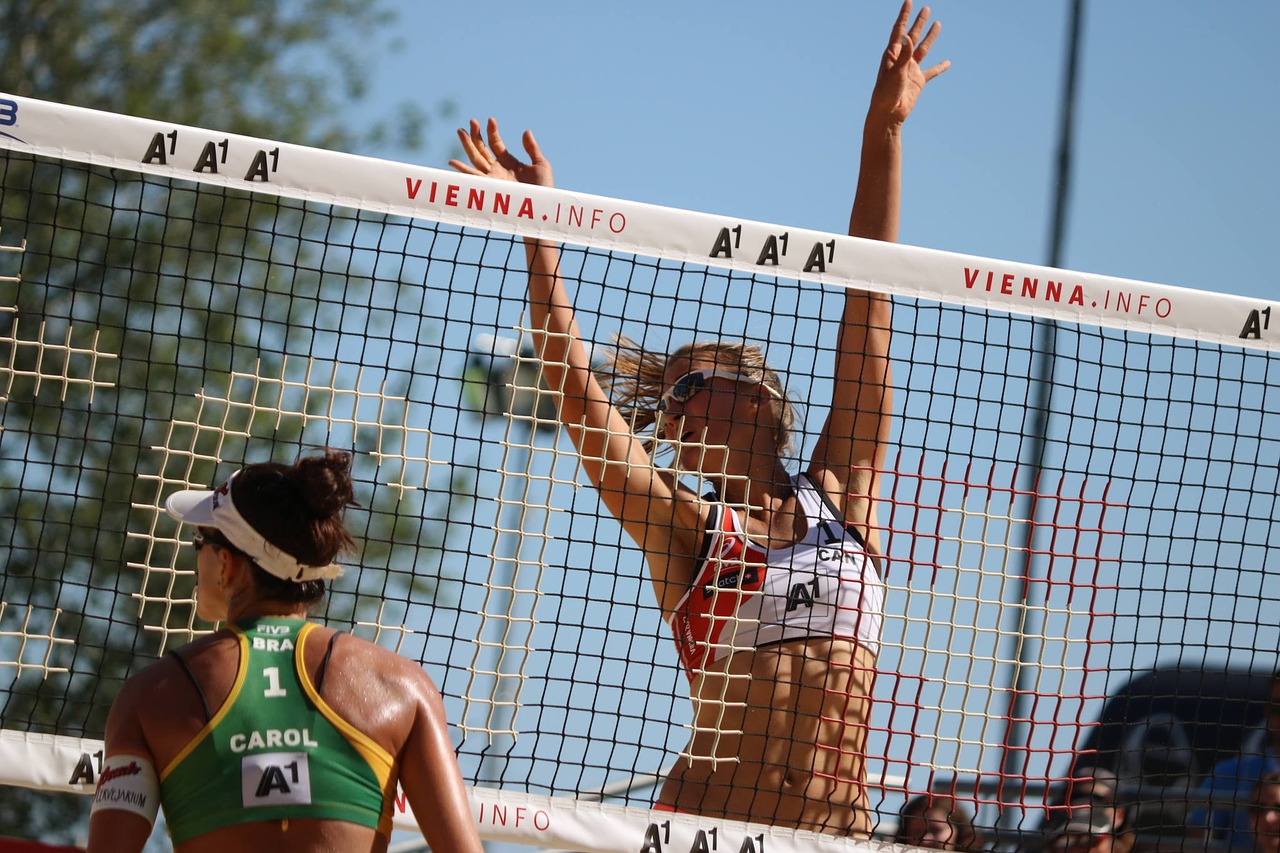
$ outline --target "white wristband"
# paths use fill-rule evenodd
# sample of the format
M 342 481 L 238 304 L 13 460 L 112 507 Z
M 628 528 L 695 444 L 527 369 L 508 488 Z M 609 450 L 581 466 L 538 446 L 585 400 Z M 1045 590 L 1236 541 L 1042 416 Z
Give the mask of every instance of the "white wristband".
M 150 823 L 154 823 L 159 807 L 159 787 L 157 774 L 151 761 L 140 756 L 117 754 L 106 758 L 98 780 L 90 814 L 107 809 L 125 810 L 139 815 Z

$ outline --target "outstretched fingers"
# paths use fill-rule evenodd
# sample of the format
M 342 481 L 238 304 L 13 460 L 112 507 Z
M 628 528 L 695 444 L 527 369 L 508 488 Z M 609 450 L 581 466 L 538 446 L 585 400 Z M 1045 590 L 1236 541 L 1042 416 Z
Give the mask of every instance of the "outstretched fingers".
M 922 66 L 941 31 L 941 23 L 936 21 L 929 23 L 931 9 L 926 6 L 921 8 L 909 30 L 906 25 L 911 13 L 911 0 L 905 0 L 894 26 L 890 46 L 886 53 L 889 67 L 905 70 L 913 60 L 917 66 Z M 950 60 L 945 60 L 927 69 L 921 68 L 926 83 L 950 68 Z
M 920 10 L 908 34 L 911 41 L 914 45 L 923 46 L 922 35 L 923 37 L 931 14 L 931 10 L 927 5 Z
M 923 70 L 924 75 L 927 82 L 932 80 L 950 68 L 951 64 L 950 60 L 944 60 L 929 68 Z
M 924 61 L 941 31 L 942 26 L 940 22 L 935 21 L 929 28 L 923 39 L 920 40 L 914 52 L 914 57 L 918 64 L 922 65 Z M 944 60 L 929 68 L 923 69 L 926 82 L 936 77 L 948 69 L 951 64 L 949 60 Z M 929 10 L 923 9 L 922 16 Z
M 461 145 L 470 163 L 466 163 L 455 159 L 448 161 L 451 167 L 463 173 L 475 175 L 484 175 L 488 173 L 492 165 L 492 159 L 485 147 L 483 139 L 480 133 L 480 126 L 478 120 L 472 119 L 469 128 L 458 128 L 457 133 Z
M 460 172 L 475 176 L 482 176 L 505 180 L 525 180 L 530 168 L 509 151 L 502 137 L 495 119 L 490 118 L 484 131 L 478 120 L 472 118 L 467 128 L 460 128 L 457 132 L 460 143 L 469 163 L 458 160 L 450 160 L 448 165 Z
M 490 117 L 487 123 L 487 130 L 490 147 L 497 162 L 514 173 L 523 165 L 508 149 L 500 133 L 497 119 Z
M 915 54 L 917 61 L 924 60 L 941 31 L 941 23 L 935 21 L 929 28 L 927 33 L 917 43 Z
M 526 130 L 523 135 L 522 142 L 526 152 L 529 156 L 532 164 L 536 165 L 545 163 L 545 159 L 535 138 L 532 130 Z
M 892 28 L 889 43 L 889 48 L 892 49 L 901 43 L 907 32 L 908 24 L 912 7 L 912 0 L 904 0 L 903 4 Z
M 501 134 L 496 119 L 489 118 L 483 130 L 480 122 L 474 119 L 470 120 L 468 127 L 458 129 L 457 134 L 467 160 L 455 159 L 449 161 L 449 165 L 456 170 L 465 174 L 546 186 L 554 186 L 551 164 L 547 161 L 530 131 L 524 131 L 523 144 L 530 160 L 527 164 L 509 149 Z
M 914 58 L 918 64 L 922 65 L 929 52 L 940 33 L 942 27 L 940 22 L 934 22 L 916 48 Z M 951 67 L 950 60 L 944 60 L 931 67 L 922 69 L 927 83 Z
M 487 131 L 493 158 L 497 164 L 514 175 L 519 176 L 529 171 L 530 167 L 536 167 L 545 162 L 540 150 L 530 130 L 526 130 L 522 137 L 523 145 L 531 161 L 527 165 L 511 152 L 502 137 L 496 119 L 490 118 L 488 122 Z

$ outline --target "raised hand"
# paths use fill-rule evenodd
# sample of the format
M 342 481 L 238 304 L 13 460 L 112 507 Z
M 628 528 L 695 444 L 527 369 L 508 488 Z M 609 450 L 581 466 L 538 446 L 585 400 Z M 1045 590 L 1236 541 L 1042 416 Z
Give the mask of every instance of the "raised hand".
M 470 163 L 450 159 L 449 165 L 462 173 L 543 186 L 554 186 L 551 163 L 543 156 L 531 130 L 523 133 L 522 144 L 531 162 L 525 164 L 508 150 L 500 134 L 496 119 L 490 118 L 487 123 L 488 144 L 486 144 L 479 121 L 474 119 L 470 120 L 469 129 L 459 128 L 457 134 Z
M 908 30 L 913 0 L 905 0 L 893 27 L 889 43 L 883 55 L 871 101 L 871 113 L 899 125 L 907 119 L 925 85 L 950 67 L 950 60 L 945 60 L 925 70 L 922 65 L 941 30 L 941 23 L 935 22 L 929 27 L 930 8 L 923 6 Z

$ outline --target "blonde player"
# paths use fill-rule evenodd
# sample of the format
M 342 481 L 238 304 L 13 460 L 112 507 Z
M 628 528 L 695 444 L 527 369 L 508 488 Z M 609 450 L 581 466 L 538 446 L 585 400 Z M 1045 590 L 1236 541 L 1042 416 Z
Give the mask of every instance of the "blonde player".
M 865 743 L 884 598 L 875 559 L 882 551 L 876 509 L 891 424 L 890 303 L 888 297 L 849 290 L 836 352 L 832 406 L 812 457 L 801 473 L 789 473 L 782 459 L 794 415 L 778 376 L 755 346 L 717 342 L 692 344 L 658 357 L 623 341 L 616 357 L 612 397 L 592 371 L 553 244 L 528 239 L 528 303 L 535 344 L 548 386 L 564 392 L 558 414 L 602 500 L 645 553 L 661 607 L 670 622 L 692 685 L 695 734 L 660 791 L 658 808 L 864 837 L 871 830 L 865 787 Z M 886 241 L 897 239 L 903 124 L 926 84 L 950 64 L 921 67 L 940 30 L 925 7 L 912 23 L 909 0 L 903 4 L 882 60 L 864 128 L 860 171 L 849 234 Z M 469 162 L 450 163 L 467 174 L 552 186 L 552 168 L 528 131 L 522 142 L 531 162 L 521 162 L 503 144 L 496 121 L 488 120 L 487 143 L 478 121 L 458 133 Z M 676 469 L 699 475 L 712 489 L 705 497 L 682 483 L 676 473 L 656 466 L 639 431 L 656 422 L 659 436 L 676 445 Z

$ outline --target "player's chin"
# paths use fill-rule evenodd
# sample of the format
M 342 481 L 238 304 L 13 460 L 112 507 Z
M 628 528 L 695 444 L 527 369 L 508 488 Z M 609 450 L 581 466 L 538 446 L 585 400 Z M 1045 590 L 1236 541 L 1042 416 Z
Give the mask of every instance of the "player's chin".
M 724 467 L 722 456 L 716 450 L 697 445 L 683 449 L 679 457 L 681 468 L 704 478 L 713 477 L 723 473 Z
M 205 597 L 201 596 L 197 590 L 195 597 L 195 609 L 197 618 L 209 622 L 216 622 L 225 621 L 227 617 L 226 607 L 212 601 Z
M 677 468 L 682 471 L 701 475 L 705 464 L 703 449 L 699 445 L 681 442 L 676 445 L 675 459 Z

